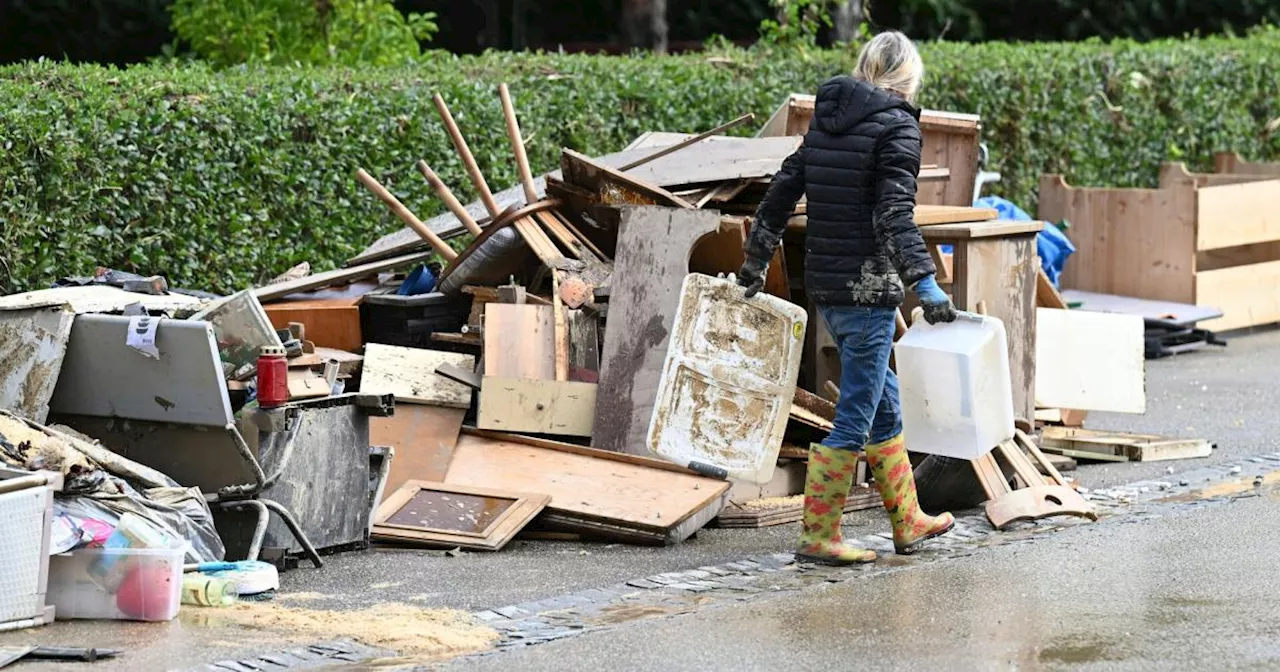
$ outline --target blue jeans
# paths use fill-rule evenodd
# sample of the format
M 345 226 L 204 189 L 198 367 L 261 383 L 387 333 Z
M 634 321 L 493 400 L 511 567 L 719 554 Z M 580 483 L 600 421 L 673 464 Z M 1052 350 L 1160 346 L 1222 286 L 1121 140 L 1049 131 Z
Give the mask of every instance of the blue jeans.
M 888 367 L 896 326 L 896 308 L 823 305 L 818 308 L 839 350 L 841 362 L 840 396 L 836 408 L 834 428 L 823 442 L 824 447 L 860 451 L 868 443 L 878 443 L 896 437 L 902 430 L 897 375 Z

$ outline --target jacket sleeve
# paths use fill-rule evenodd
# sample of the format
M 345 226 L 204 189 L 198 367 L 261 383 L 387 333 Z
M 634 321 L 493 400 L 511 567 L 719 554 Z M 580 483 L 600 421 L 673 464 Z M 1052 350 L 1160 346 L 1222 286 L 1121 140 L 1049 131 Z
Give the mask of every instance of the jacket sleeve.
M 885 251 L 898 275 L 906 286 L 910 287 L 924 277 L 936 273 L 936 268 L 914 220 L 914 210 L 916 203 L 917 179 L 921 161 L 921 136 L 918 126 L 909 119 L 901 118 L 886 127 L 877 141 L 875 179 L 876 203 L 873 215 L 873 226 L 877 243 Z
M 785 159 L 780 169 L 774 176 L 762 200 L 757 208 L 749 236 L 744 249 L 747 258 L 763 265 L 772 258 L 797 201 L 804 194 L 805 182 L 804 146 L 803 145 Z

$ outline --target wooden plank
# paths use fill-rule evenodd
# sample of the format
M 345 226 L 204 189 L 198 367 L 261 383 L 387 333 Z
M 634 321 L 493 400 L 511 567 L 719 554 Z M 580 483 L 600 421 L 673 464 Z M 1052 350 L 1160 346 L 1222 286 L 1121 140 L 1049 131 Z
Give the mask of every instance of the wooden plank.
M 366 345 L 361 387 L 362 392 L 377 394 L 393 394 L 397 401 L 427 404 L 458 408 L 468 408 L 471 404 L 471 388 L 437 374 L 435 369 L 442 364 L 452 364 L 464 369 L 474 370 L 476 358 L 467 354 L 371 343 Z
M 1012 441 L 1004 441 L 996 446 L 996 451 L 1014 471 L 1027 487 L 1032 487 L 1045 484 L 1045 479 L 1029 460 L 1019 445 Z
M 554 380 L 556 376 L 556 352 L 553 307 L 528 304 L 507 304 L 491 303 L 486 305 L 483 336 L 484 346 L 484 370 L 486 374 L 506 378 L 521 378 L 535 380 Z
M 1012 236 L 1030 233 L 1036 233 L 1043 229 L 1044 222 L 1036 221 L 995 220 L 991 221 L 939 224 L 921 227 L 921 234 L 927 241 L 940 242 Z
M 1202 322 L 1196 326 L 1215 331 L 1220 331 L 1275 323 L 1280 321 L 1280 260 L 1201 272 L 1195 275 L 1195 303 L 1202 306 L 1213 306 L 1222 311 L 1223 317 Z
M 315 274 L 296 280 L 279 283 L 253 289 L 254 294 L 262 303 L 300 292 L 323 288 L 338 284 L 344 284 L 375 275 L 382 272 L 426 262 L 435 252 L 428 251 L 413 253 L 351 267 Z
M 597 313 L 585 310 L 569 310 L 567 314 L 570 334 L 569 369 L 569 380 L 584 382 L 598 383 L 600 364 L 599 335 L 599 318 Z
M 1144 320 L 1139 316 L 1072 310 L 1037 308 L 1035 334 L 1035 402 L 1037 406 L 1128 413 L 1144 413 L 1146 409 Z
M 1138 461 L 1152 461 L 1206 457 L 1212 453 L 1212 444 L 1202 439 L 1174 439 L 1162 437 L 1158 435 L 1134 434 L 1075 428 L 1045 427 L 1042 436 L 1044 450 L 1052 450 L 1083 459 L 1112 459 Z
M 494 551 L 500 549 L 545 508 L 550 498 L 544 495 L 481 487 L 462 487 L 452 484 L 415 480 L 410 480 L 386 499 L 376 512 L 371 536 L 377 540 L 405 542 L 428 547 Z M 424 502 L 418 498 L 428 492 L 433 498 Z M 405 519 L 415 524 L 395 523 Z M 447 528 L 428 527 L 447 524 Z
M 641 205 L 648 204 L 693 209 L 693 205 L 660 187 L 629 176 L 605 165 L 593 161 L 584 155 L 566 148 L 562 151 L 561 168 L 565 182 L 589 190 L 605 203 L 615 205 L 632 204 Z
M 597 400 L 597 417 L 608 419 L 594 430 L 592 446 L 606 450 L 642 454 L 661 376 L 664 360 L 684 278 L 688 273 L 690 252 L 700 238 L 719 229 L 720 217 L 716 212 L 649 207 L 621 209 L 617 247 Z
M 394 456 L 390 462 L 390 470 L 384 492 L 394 492 L 410 480 L 442 481 L 447 472 L 467 410 L 462 408 L 450 408 L 419 404 L 403 403 L 396 405 L 394 414 L 386 417 L 370 417 L 369 422 L 369 441 L 371 445 L 385 445 L 393 448 Z
M 552 269 L 552 303 L 553 325 L 554 377 L 556 381 L 567 381 L 569 369 L 569 348 L 570 338 L 566 313 L 560 292 L 560 271 Z
M 496 377 L 485 375 L 479 397 L 477 428 L 499 431 L 587 437 L 591 436 L 595 415 L 597 384 L 567 381 L 528 380 Z
M 1068 305 L 1058 290 L 1053 284 L 1043 269 L 1043 267 L 1038 265 L 1037 269 L 1036 284 L 1036 305 L 1040 308 L 1066 309 Z
M 1045 476 L 1051 480 L 1053 484 L 1064 486 L 1068 484 L 1055 465 L 1024 432 L 1015 429 L 1015 441 L 1017 445 L 1024 449 Z
M 1280 176 L 1260 174 L 1239 174 L 1193 173 L 1188 170 L 1184 162 L 1163 162 L 1160 167 L 1158 186 L 1162 189 L 1172 188 L 1183 182 L 1189 182 L 1200 188 L 1273 180 Z
M 1219 173 L 1233 173 L 1256 174 L 1276 176 L 1280 176 L 1280 162 L 1250 162 L 1243 159 L 1238 152 L 1217 152 L 1215 156 L 1215 171 Z
M 1200 251 L 1225 248 L 1272 241 L 1280 239 L 1280 208 L 1275 207 L 1280 201 L 1280 179 L 1202 188 L 1198 189 L 1196 249 Z
M 290 400 L 311 399 L 330 396 L 332 388 L 321 374 L 307 369 L 290 369 L 287 374 L 289 396 Z
M 797 386 L 794 393 L 793 405 L 829 423 L 835 420 L 836 409 L 834 403 L 804 389 Z
M 307 338 L 318 346 L 353 352 L 359 350 L 363 345 L 359 306 L 361 298 L 338 299 L 287 301 L 264 305 L 263 309 L 275 329 L 287 328 L 292 321 L 305 324 Z
M 917 204 L 914 209 L 914 221 L 919 226 L 937 225 L 952 223 L 967 223 L 994 220 L 998 217 L 997 211 L 989 208 L 979 208 L 963 206 L 957 206 Z
M 991 453 L 987 453 L 980 458 L 970 461 L 971 466 L 988 500 L 994 500 L 1010 492 L 1008 483 L 1000 467 Z
M 1059 175 L 1044 175 L 1040 181 L 1038 218 L 1054 222 L 1069 220 L 1071 227 L 1068 234 L 1077 250 L 1065 268 L 1059 285 L 1064 288 L 1156 300 L 1195 303 L 1195 278 L 1197 194 L 1193 184 L 1171 189 L 1119 189 L 1072 187 Z
M 572 450 L 515 443 L 463 433 L 445 481 L 451 484 L 482 486 L 543 493 L 552 496 L 547 510 L 571 524 L 579 520 L 582 528 L 597 534 L 605 530 L 590 523 L 599 522 L 616 526 L 623 531 L 630 529 L 665 535 L 674 531 L 682 522 L 704 511 L 712 516 L 719 511 L 729 487 L 729 482 L 649 466 L 629 460 L 619 460 L 620 455 L 576 446 Z M 681 541 L 696 530 L 681 530 L 679 535 L 664 538 L 669 544 Z
M 1035 289 L 1037 264 L 1035 234 L 1023 233 L 1015 236 L 957 241 L 954 250 L 954 280 L 952 284 L 952 295 L 956 306 L 963 310 L 976 311 L 979 301 L 985 301 L 989 315 L 1002 319 L 1007 337 L 1015 417 L 1034 418 L 1035 404 L 1036 337 L 1035 322 Z

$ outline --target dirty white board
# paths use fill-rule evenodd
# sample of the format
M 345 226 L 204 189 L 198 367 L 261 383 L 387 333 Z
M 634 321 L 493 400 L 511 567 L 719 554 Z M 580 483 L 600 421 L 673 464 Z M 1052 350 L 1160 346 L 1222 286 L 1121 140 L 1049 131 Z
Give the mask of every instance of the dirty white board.
M 471 404 L 472 388 L 435 373 L 441 364 L 451 364 L 469 371 L 475 370 L 475 357 L 467 354 L 371 343 L 366 345 L 361 384 L 361 392 L 373 394 L 393 394 L 396 401 L 428 404 L 447 407 L 466 408 Z
M 39 423 L 45 423 L 48 411 L 48 405 L 58 379 L 69 341 L 74 314 L 61 308 L 40 308 L 0 312 L 0 408 Z
M 75 318 L 67 351 L 50 406 L 53 413 L 221 427 L 233 422 L 225 381 L 212 326 L 207 322 L 151 318 L 159 321 L 153 346 L 159 351 L 157 360 L 126 344 L 131 318 L 126 316 L 84 314 Z
M 152 295 L 125 291 L 117 287 L 92 285 L 88 286 L 72 286 L 39 290 L 0 297 L 0 311 L 45 307 L 66 306 L 74 313 L 99 313 L 118 312 L 137 302 L 149 311 L 197 310 L 205 304 L 204 300 L 180 294 Z
M 651 452 L 674 462 L 708 474 L 723 469 L 729 478 L 759 484 L 768 482 L 772 476 L 794 396 L 808 314 L 802 307 L 762 292 L 749 300 L 743 299 L 743 290 L 734 282 L 691 273 L 685 278 L 646 442 Z
M 1035 400 L 1037 407 L 1132 413 L 1144 413 L 1146 408 L 1144 342 L 1144 322 L 1141 316 L 1073 310 L 1038 308 L 1036 312 Z

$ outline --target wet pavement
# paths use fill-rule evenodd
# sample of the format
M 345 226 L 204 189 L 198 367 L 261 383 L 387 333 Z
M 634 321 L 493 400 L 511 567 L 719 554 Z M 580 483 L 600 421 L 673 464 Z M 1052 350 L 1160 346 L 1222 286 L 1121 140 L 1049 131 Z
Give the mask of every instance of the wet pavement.
M 671 580 L 694 588 L 669 599 L 670 587 L 627 582 L 784 553 L 793 545 L 798 525 L 751 530 L 706 529 L 684 544 L 669 548 L 517 540 L 501 552 L 450 557 L 438 552 L 381 550 L 330 556 L 320 572 L 306 565 L 282 574 L 282 595 L 274 604 L 283 610 L 339 611 L 352 620 L 378 617 L 354 611 L 387 604 L 480 611 L 534 604 L 556 611 L 584 599 L 601 601 L 581 623 L 547 618 L 535 633 L 515 633 L 545 643 L 511 648 L 508 629 L 499 652 L 459 659 L 450 666 L 513 669 L 764 669 L 865 668 L 900 669 L 1168 669 L 1167 659 L 1193 669 L 1280 668 L 1280 652 L 1266 638 L 1280 642 L 1280 604 L 1275 559 L 1280 504 L 1271 483 L 1251 498 L 1250 484 L 1194 483 L 1191 488 L 1212 487 L 1222 505 L 1180 507 L 1170 503 L 1109 515 L 1098 523 L 1054 525 L 967 541 L 905 560 L 891 557 L 854 576 L 744 566 L 699 587 L 700 574 Z M 1219 445 L 1211 457 L 1195 461 L 1085 465 L 1075 474 L 1090 489 L 1111 488 L 1149 478 L 1176 483 L 1185 472 L 1280 450 L 1280 385 L 1280 331 L 1231 339 L 1230 346 L 1148 363 L 1148 410 L 1146 416 L 1091 414 L 1088 427 L 1210 438 Z M 29 643 L 126 648 L 125 658 L 91 665 L 22 665 L 22 669 L 190 669 L 208 663 L 319 643 L 338 636 L 294 629 L 287 620 L 248 623 L 187 607 L 176 621 L 167 624 L 65 623 L 18 633 L 0 633 L 0 645 Z M 847 515 L 846 536 L 862 536 L 888 529 L 882 510 Z M 433 660 L 399 658 L 395 665 L 435 664 Z

